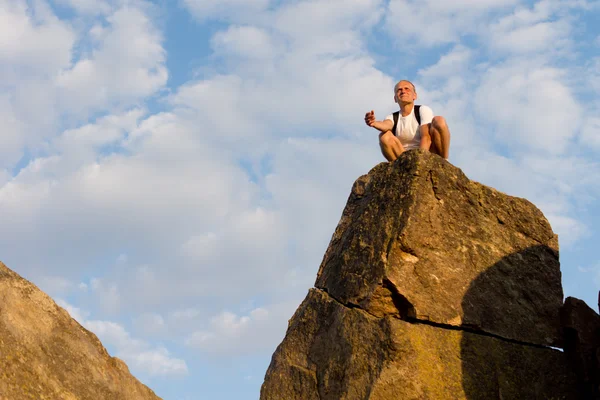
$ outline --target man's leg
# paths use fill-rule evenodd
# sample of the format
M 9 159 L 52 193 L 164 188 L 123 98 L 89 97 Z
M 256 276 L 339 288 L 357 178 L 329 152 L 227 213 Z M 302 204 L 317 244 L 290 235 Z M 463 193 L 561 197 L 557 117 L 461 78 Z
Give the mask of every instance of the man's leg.
M 449 155 L 450 139 L 450 133 L 448 127 L 444 118 L 440 116 L 435 116 L 432 121 L 429 129 L 432 141 L 432 144 L 430 148 L 430 152 L 437 154 L 441 156 L 447 160 Z
M 387 131 L 379 134 L 379 142 L 382 153 L 387 160 L 391 162 L 395 160 L 404 152 L 404 148 L 400 141 L 397 137 L 393 135 L 391 131 Z

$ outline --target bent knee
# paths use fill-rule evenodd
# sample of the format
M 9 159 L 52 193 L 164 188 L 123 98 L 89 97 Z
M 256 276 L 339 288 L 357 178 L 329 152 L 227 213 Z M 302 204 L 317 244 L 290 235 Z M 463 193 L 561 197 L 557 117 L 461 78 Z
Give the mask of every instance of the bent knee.
M 446 128 L 447 130 L 447 126 L 445 118 L 441 116 L 436 116 L 432 118 L 432 123 L 431 123 L 434 128 Z
M 392 145 L 395 139 L 395 137 L 392 133 L 391 131 L 388 131 L 380 133 L 379 138 L 381 144 L 388 146 Z

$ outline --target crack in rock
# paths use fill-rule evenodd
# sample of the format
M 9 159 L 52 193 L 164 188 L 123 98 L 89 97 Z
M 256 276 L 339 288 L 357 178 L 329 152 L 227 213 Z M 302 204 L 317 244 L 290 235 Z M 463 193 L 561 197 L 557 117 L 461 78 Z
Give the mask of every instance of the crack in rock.
M 535 348 L 556 350 L 556 347 L 542 345 L 504 337 L 496 334 L 480 330 L 476 326 L 462 325 L 458 326 L 430 321 L 417 318 L 414 306 L 401 294 L 398 291 L 391 281 L 385 280 L 382 285 L 383 288 L 390 292 L 391 301 L 395 306 L 399 313 L 387 313 L 383 315 L 377 315 L 363 308 L 361 305 L 350 302 L 344 303 L 330 294 L 324 289 L 315 289 L 324 293 L 335 302 L 348 309 L 361 311 L 377 319 L 382 319 L 389 316 L 412 324 L 419 324 L 426 325 L 441 329 L 466 332 L 472 334 L 494 338 L 506 342 Z M 562 349 L 557 350 L 562 352 Z

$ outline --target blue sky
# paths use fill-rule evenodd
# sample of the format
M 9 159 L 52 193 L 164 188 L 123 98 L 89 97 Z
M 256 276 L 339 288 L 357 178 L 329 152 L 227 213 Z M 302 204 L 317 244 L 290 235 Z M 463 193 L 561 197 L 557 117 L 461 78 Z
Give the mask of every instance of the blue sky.
M 597 246 L 600 235 L 600 98 L 600 5 L 599 1 L 444 0 L 188 0 L 170 1 L 114 0 L 0 0 L 0 209 L 0 260 L 45 290 L 85 326 L 97 334 L 111 353 L 125 360 L 133 373 L 165 399 L 256 399 L 272 353 L 284 335 L 287 321 L 312 285 L 321 260 L 355 179 L 383 160 L 377 145 L 377 132 L 363 125 L 364 113 L 373 109 L 379 119 L 394 111 L 393 84 L 404 77 L 416 83 L 419 100 L 447 119 L 452 135 L 450 161 L 473 179 L 509 194 L 529 199 L 546 214 L 560 240 L 564 291 L 596 308 L 600 274 Z

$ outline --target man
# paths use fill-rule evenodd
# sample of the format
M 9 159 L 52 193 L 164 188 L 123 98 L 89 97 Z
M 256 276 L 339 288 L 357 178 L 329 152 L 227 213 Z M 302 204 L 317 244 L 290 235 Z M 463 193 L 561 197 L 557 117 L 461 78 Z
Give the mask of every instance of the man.
M 420 126 L 414 112 L 417 95 L 415 87 L 410 81 L 402 80 L 394 86 L 394 101 L 399 105 L 400 111 L 397 124 L 396 131 L 392 132 L 394 125 L 393 114 L 388 115 L 384 121 L 377 121 L 373 110 L 365 114 L 365 121 L 367 125 L 380 131 L 379 140 L 382 153 L 387 160 L 391 162 L 398 158 L 404 151 L 419 148 L 427 150 L 446 159 L 449 155 L 450 133 L 444 118 L 439 116 L 434 116 L 432 110 L 426 106 L 420 106 Z

